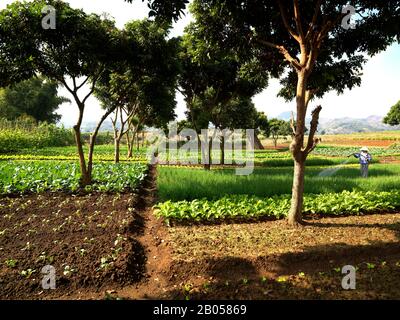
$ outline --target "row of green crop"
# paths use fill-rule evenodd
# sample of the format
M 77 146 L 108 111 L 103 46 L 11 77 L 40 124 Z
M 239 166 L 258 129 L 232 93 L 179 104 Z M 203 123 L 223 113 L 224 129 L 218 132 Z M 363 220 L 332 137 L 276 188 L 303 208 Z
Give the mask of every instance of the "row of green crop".
M 2 126 L 0 129 L 0 154 L 5 153 L 9 154 L 13 153 L 24 154 L 40 153 L 40 150 L 45 148 L 66 147 L 67 151 L 69 146 L 75 147 L 75 137 L 72 129 L 67 129 L 63 127 L 59 127 L 53 124 L 41 123 L 38 125 L 34 123 L 26 126 L 21 126 L 21 125 L 13 127 Z M 110 152 L 113 147 L 114 138 L 112 133 L 108 132 L 100 132 L 96 139 L 96 145 L 101 145 L 110 144 Z M 83 132 L 81 136 L 83 143 L 88 143 L 90 139 L 91 133 Z
M 167 224 L 179 222 L 212 222 L 228 220 L 254 220 L 262 218 L 273 218 L 280 219 L 286 217 L 290 207 L 290 195 L 283 195 L 266 198 L 244 195 L 230 195 L 215 201 L 204 199 L 189 201 L 181 201 L 175 202 L 169 201 L 157 204 L 154 208 L 155 215 L 164 219 Z M 351 214 L 355 215 L 367 213 L 371 213 L 395 210 L 400 208 L 400 191 L 395 190 L 388 192 L 374 192 L 344 191 L 340 193 L 331 193 L 315 195 L 311 194 L 305 195 L 304 202 L 304 214 L 336 215 Z
M 58 191 L 70 191 L 75 192 L 79 190 L 80 169 L 78 163 L 62 162 L 55 162 L 47 161 L 45 162 L 0 162 L 0 194 L 19 194 L 29 192 Z M 94 165 L 93 174 L 93 185 L 86 187 L 86 191 L 113 192 L 122 192 L 126 190 L 132 190 L 136 189 L 141 181 L 145 178 L 147 170 L 147 165 L 138 163 L 122 164 L 98 163 Z
M 292 165 L 292 157 L 289 151 L 273 150 L 254 150 L 253 154 L 225 152 L 225 163 L 232 163 L 253 160 L 257 164 L 274 165 L 276 160 L 277 165 L 284 163 Z M 65 144 L 73 143 L 72 145 L 60 147 L 28 148 L 21 148 L 15 151 L 11 154 L 3 155 L 2 159 L 19 159 L 15 156 L 24 156 L 24 159 L 47 159 L 44 157 L 51 157 L 62 156 L 71 159 L 76 159 L 77 155 L 76 148 L 72 140 L 68 140 Z M 314 159 L 308 164 L 311 165 L 316 161 L 321 165 L 330 165 L 339 158 L 341 162 L 347 156 L 359 150 L 355 147 L 319 146 L 307 159 Z M 182 152 L 178 153 L 175 149 L 168 152 L 159 153 L 158 157 L 160 161 L 168 162 L 175 161 L 186 162 L 190 159 L 196 159 L 198 163 L 201 163 L 201 152 L 190 152 L 186 153 Z M 100 139 L 98 144 L 95 149 L 95 155 L 100 160 L 111 160 L 114 156 L 114 144 L 101 144 L 105 142 Z M 400 154 L 400 146 L 394 146 L 390 148 L 370 147 L 373 158 L 376 159 L 380 156 Z M 142 148 L 138 149 L 134 148 L 133 155 L 136 160 L 146 160 L 149 156 L 151 150 L 147 148 Z M 126 145 L 122 144 L 120 149 L 121 159 L 125 159 L 128 151 Z M 212 160 L 220 160 L 220 152 L 215 150 L 212 153 Z M 15 148 L 19 147 L 17 138 Z M 84 145 L 85 154 L 88 146 Z M 10 135 L 10 143 L 13 141 Z M 6 147 L 7 150 L 12 147 Z M 325 162 L 320 161 L 325 160 Z
M 0 153 L 11 153 L 23 149 L 29 148 L 33 149 L 54 146 L 66 146 L 74 144 L 74 136 L 71 130 L 44 123 L 32 130 L 19 130 L 4 129 L 0 130 Z
M 347 146 L 318 146 L 313 152 L 313 154 L 317 155 L 335 157 L 344 157 L 352 154 L 356 152 L 359 152 L 359 148 L 355 147 Z M 380 147 L 370 147 L 369 150 L 373 157 L 385 156 L 392 155 L 400 154 L 400 145 L 394 145 L 388 148 Z
M 253 173 L 247 176 L 237 176 L 234 169 L 209 170 L 194 170 L 190 168 L 158 167 L 158 176 L 157 180 L 159 201 L 168 201 L 193 200 L 203 198 L 211 200 L 218 199 L 230 194 L 245 194 L 265 197 L 291 193 L 292 188 L 293 166 L 281 167 L 256 167 Z M 361 178 L 359 164 L 340 166 L 307 166 L 305 176 L 305 193 L 312 194 L 343 192 L 343 190 L 372 191 L 380 192 L 389 190 L 400 189 L 400 166 L 395 164 L 374 164 L 370 166 L 368 179 Z
M 61 155 L 50 156 L 38 155 L 17 155 L 7 154 L 5 155 L 0 155 L 0 160 L 27 161 L 75 161 L 79 159 L 78 154 L 74 155 L 65 156 Z M 95 154 L 92 158 L 96 161 L 105 161 L 107 162 L 114 161 L 114 155 L 109 155 Z M 146 158 L 140 157 L 136 157 L 128 158 L 124 156 L 121 156 L 119 161 L 124 162 L 128 161 L 131 162 L 140 162 L 147 163 Z

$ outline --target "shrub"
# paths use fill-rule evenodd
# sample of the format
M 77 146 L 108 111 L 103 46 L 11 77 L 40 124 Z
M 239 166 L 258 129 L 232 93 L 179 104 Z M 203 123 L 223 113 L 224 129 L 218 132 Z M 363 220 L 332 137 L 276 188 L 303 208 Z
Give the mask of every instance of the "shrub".
M 72 131 L 63 127 L 57 127 L 56 125 L 44 123 L 34 126 L 30 124 L 24 124 L 20 122 L 9 122 L 5 124 L 4 119 L 1 123 L 0 134 L 0 153 L 11 153 L 23 149 L 38 149 L 46 147 L 67 146 L 75 144 L 74 135 Z

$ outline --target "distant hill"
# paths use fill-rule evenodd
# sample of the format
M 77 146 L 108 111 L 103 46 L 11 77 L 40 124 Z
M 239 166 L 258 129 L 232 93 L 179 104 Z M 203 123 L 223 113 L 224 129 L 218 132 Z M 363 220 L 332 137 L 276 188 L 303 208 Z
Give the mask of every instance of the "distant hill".
M 334 119 L 320 119 L 318 132 L 324 134 L 348 134 L 360 132 L 370 132 L 389 131 L 400 130 L 400 126 L 390 126 L 383 123 L 383 117 L 379 116 L 373 115 L 366 118 L 351 118 L 347 117 Z M 288 121 L 291 117 L 291 112 L 287 111 L 280 114 L 276 118 Z M 310 123 L 310 119 L 306 119 L 306 123 Z
M 366 118 L 360 119 L 346 117 L 335 119 L 320 119 L 318 132 L 321 134 L 348 134 L 360 132 L 370 132 L 389 131 L 400 130 L 400 126 L 390 126 L 382 123 L 383 117 L 373 115 Z M 82 132 L 92 132 L 95 128 L 97 124 L 96 122 L 84 122 L 82 125 Z M 113 131 L 111 121 L 107 119 L 101 127 L 101 131 Z M 282 113 L 278 116 L 276 118 L 288 121 L 291 117 L 291 112 L 287 111 Z M 305 120 L 307 124 L 311 121 L 309 118 Z M 66 125 L 66 127 L 72 127 L 72 125 Z
M 330 120 L 320 120 L 320 126 L 318 132 L 326 134 L 348 134 L 360 132 L 372 132 L 387 131 L 400 130 L 400 126 L 390 126 L 383 123 L 383 117 L 377 116 L 369 116 L 369 117 L 362 119 L 346 118 L 342 118 Z
M 97 125 L 97 123 L 95 122 L 84 122 L 82 125 L 82 132 L 93 132 L 95 129 Z M 100 129 L 100 131 L 113 131 L 113 129 L 112 124 L 110 120 L 105 120 Z
M 291 119 L 291 116 L 292 112 L 290 111 L 285 111 L 287 112 L 283 112 L 276 117 L 277 119 L 281 119 L 282 120 L 287 121 Z

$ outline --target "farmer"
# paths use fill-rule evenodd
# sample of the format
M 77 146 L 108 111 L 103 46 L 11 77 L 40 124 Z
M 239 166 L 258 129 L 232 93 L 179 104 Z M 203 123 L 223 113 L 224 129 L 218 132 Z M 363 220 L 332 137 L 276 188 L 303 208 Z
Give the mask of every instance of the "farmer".
M 360 153 L 354 153 L 348 156 L 350 157 L 352 155 L 357 158 L 359 159 L 361 171 L 361 176 L 365 178 L 369 177 L 368 176 L 368 170 L 369 164 L 372 160 L 372 157 L 370 153 L 369 154 L 369 149 L 366 147 L 364 147 L 360 149 Z

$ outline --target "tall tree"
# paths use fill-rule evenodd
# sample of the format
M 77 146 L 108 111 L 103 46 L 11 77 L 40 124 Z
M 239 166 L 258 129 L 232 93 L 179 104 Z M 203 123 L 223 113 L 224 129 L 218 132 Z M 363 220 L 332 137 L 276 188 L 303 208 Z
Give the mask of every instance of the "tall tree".
M 118 30 L 114 26 L 113 22 L 93 14 L 88 15 L 81 10 L 73 9 L 65 2 L 58 0 L 45 1 L 40 0 L 32 2 L 15 2 L 0 12 L 0 69 L 1 73 L 0 86 L 11 84 L 35 75 L 40 74 L 60 83 L 69 91 L 80 113 L 74 128 L 81 172 L 81 185 L 85 186 L 91 183 L 93 163 L 93 152 L 97 134 L 102 123 L 113 110 L 107 110 L 101 118 L 97 127 L 91 137 L 87 165 L 83 149 L 81 134 L 81 128 L 86 102 L 93 93 L 98 81 L 109 66 L 122 58 L 124 51 Z M 43 18 L 42 9 L 48 5 L 54 6 L 56 15 L 56 29 L 44 29 L 41 22 Z M 85 84 L 89 84 L 89 91 L 81 94 Z
M 123 136 L 129 132 L 128 138 L 128 148 L 131 156 L 133 140 L 137 135 L 140 128 L 146 125 L 157 127 L 175 118 L 174 109 L 176 105 L 175 96 L 175 90 L 179 65 L 176 57 L 178 45 L 177 39 L 168 39 L 169 27 L 146 19 L 128 22 L 125 27 L 124 36 L 126 41 L 135 48 L 133 57 L 128 55 L 123 63 L 112 71 L 109 76 L 99 82 L 96 88 L 95 93 L 102 103 L 103 107 L 116 106 L 112 122 L 114 127 L 115 143 L 115 162 L 119 162 L 119 156 L 120 142 Z
M 212 122 L 215 127 L 220 130 L 220 164 L 225 165 L 225 142 L 232 135 L 234 130 L 243 130 L 255 128 L 258 115 L 256 108 L 250 97 L 239 96 L 230 99 L 226 104 L 225 108 L 220 109 L 218 108 L 212 118 Z
M 221 46 L 213 46 L 207 41 L 204 24 L 197 18 L 197 22 L 190 24 L 185 30 L 185 34 L 182 40 L 180 56 L 182 69 L 179 82 L 180 90 L 185 98 L 190 118 L 198 133 L 202 129 L 207 129 L 210 122 L 218 129 L 223 130 L 228 128 L 229 123 L 227 115 L 233 115 L 229 110 L 232 103 L 236 107 L 241 106 L 245 108 L 249 107 L 249 103 L 242 103 L 247 99 L 260 92 L 268 84 L 268 77 L 266 73 L 261 73 L 262 69 L 257 61 L 253 59 L 245 59 L 238 56 L 232 49 Z M 212 140 L 216 137 L 202 137 L 198 135 L 199 141 L 203 140 L 202 158 L 206 160 L 205 169 L 210 169 Z M 221 136 L 221 145 L 224 145 L 225 137 Z M 236 108 L 236 112 L 246 113 L 242 112 Z M 208 150 L 204 147 L 208 144 Z M 199 126 L 200 122 L 204 127 Z M 222 161 L 224 156 L 222 151 Z
M 59 121 L 61 117 L 56 111 L 62 103 L 69 102 L 71 101 L 67 98 L 58 96 L 57 91 L 59 84 L 58 82 L 49 80 L 42 77 L 34 77 L 34 78 L 24 81 L 12 86 L 3 89 L 0 93 L 0 117 L 5 118 L 9 120 L 13 120 L 25 114 L 31 116 L 37 121 L 52 123 L 55 123 Z
M 383 122 L 392 126 L 399 125 L 400 125 L 400 101 L 398 101 L 394 106 L 393 105 L 385 118 L 384 118 Z
M 307 141 L 305 141 L 305 118 L 309 103 L 314 97 L 323 97 L 326 92 L 333 90 L 339 93 L 361 84 L 361 71 L 367 55 L 373 55 L 383 50 L 400 37 L 398 22 L 400 18 L 400 1 L 351 1 L 358 19 L 353 19 L 354 27 L 349 25 L 349 10 L 342 10 L 347 6 L 348 0 L 333 1 L 329 0 L 279 0 L 243 0 L 222 1 L 214 0 L 194 0 L 192 8 L 196 17 L 204 26 L 209 44 L 224 47 L 235 47 L 239 56 L 256 56 L 270 75 L 281 79 L 283 87 L 281 95 L 288 99 L 296 99 L 296 127 L 292 126 L 293 136 L 290 148 L 294 161 L 294 171 L 291 208 L 288 217 L 290 224 L 297 225 L 302 223 L 305 163 L 307 156 L 313 151 L 319 139 L 315 138 L 321 107 L 317 106 L 313 112 Z

